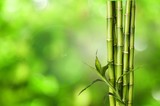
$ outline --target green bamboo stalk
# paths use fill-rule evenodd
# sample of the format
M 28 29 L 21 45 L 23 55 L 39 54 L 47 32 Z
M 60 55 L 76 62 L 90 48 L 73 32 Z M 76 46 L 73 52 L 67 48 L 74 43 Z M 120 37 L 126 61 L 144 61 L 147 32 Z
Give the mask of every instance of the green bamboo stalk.
M 116 26 L 117 22 L 116 24 L 117 18 L 116 6 L 116 2 L 117 2 L 116 0 L 113 4 L 113 11 L 114 21 L 113 34 L 113 40 L 114 44 L 113 42 L 114 48 L 114 53 L 113 51 L 114 55 L 114 69 L 116 72 L 117 57 L 116 59 L 117 51 L 117 30 Z M 116 74 L 115 72 L 115 76 L 116 78 Z
M 114 19 L 113 33 L 113 41 L 114 51 L 113 49 L 114 61 L 113 62 L 114 66 L 115 78 L 115 82 L 114 82 L 116 85 L 116 77 L 117 63 L 117 57 L 116 59 L 117 53 L 117 30 L 116 26 L 117 22 L 116 24 L 117 18 L 116 6 L 117 8 L 116 4 L 117 2 L 116 0 L 113 4 L 113 14 L 114 18 L 113 21 Z M 116 100 L 116 101 L 119 105 L 119 101 Z M 116 105 L 116 104 L 115 103 L 115 105 Z
M 117 13 L 117 52 L 116 56 L 117 60 L 116 68 L 115 72 L 116 70 L 116 82 L 118 79 L 122 74 L 123 68 L 122 70 L 123 62 L 123 14 L 122 1 L 117 1 L 117 11 L 116 9 Z M 119 87 L 118 91 L 121 97 L 122 95 L 122 80 L 120 80 L 116 83 L 118 83 L 118 89 Z M 118 101 L 116 101 L 116 106 L 120 106 Z
M 115 74 L 113 64 L 114 59 L 114 55 L 113 51 L 114 49 L 113 45 L 114 41 L 113 43 L 114 26 L 114 18 L 113 9 L 114 5 L 113 7 L 115 1 L 107 1 L 107 59 L 108 63 L 113 63 L 109 65 L 108 68 L 109 79 L 113 87 L 115 86 Z M 115 99 L 113 95 L 110 94 L 114 94 L 113 90 L 109 87 L 109 102 L 110 106 L 115 106 Z
M 124 44 L 123 59 L 123 74 L 124 74 L 128 73 L 126 72 L 129 71 L 129 42 L 130 28 L 131 14 L 131 10 L 132 0 L 127 0 L 126 3 L 125 15 L 124 26 Z M 123 88 L 122 101 L 126 103 L 127 103 L 128 87 L 128 82 L 129 78 L 128 80 L 128 75 L 125 75 L 123 78 Z
M 130 31 L 131 29 L 130 40 L 130 47 L 129 62 L 129 68 L 130 72 L 132 70 L 134 70 L 134 43 L 135 29 L 135 0 L 133 0 L 132 3 L 132 8 L 131 12 L 132 10 L 131 15 L 131 26 Z M 129 89 L 128 93 L 129 91 L 128 100 L 128 106 L 132 106 L 133 102 L 133 93 L 134 79 L 134 71 L 132 71 L 129 75 Z

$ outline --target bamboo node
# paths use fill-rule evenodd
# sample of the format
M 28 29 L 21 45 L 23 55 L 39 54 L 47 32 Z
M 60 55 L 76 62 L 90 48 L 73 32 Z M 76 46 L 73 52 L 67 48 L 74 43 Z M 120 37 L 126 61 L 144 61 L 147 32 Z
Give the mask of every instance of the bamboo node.
M 134 83 L 129 83 L 129 86 L 134 86 Z
M 127 82 L 126 84 L 124 83 L 123 83 L 123 86 L 128 86 Z
M 126 69 L 125 68 L 124 72 L 128 72 L 130 70 Z
M 119 47 L 123 47 L 123 45 L 121 44 L 117 44 L 117 49 Z
M 124 65 L 122 64 L 116 64 L 114 65 L 120 66 Z
M 130 35 L 130 33 L 125 33 L 125 36 Z
M 128 101 L 128 104 L 132 104 L 132 102 L 130 101 Z
M 121 26 L 115 26 L 118 27 L 116 28 L 123 29 L 123 27 Z
M 107 19 L 114 19 L 114 17 L 107 17 Z
M 109 96 L 113 96 L 113 95 L 110 91 L 108 94 Z
M 126 14 L 124 15 L 129 17 L 131 15 L 128 13 L 124 13 Z
M 122 11 L 124 9 L 120 7 L 119 7 L 115 9 L 119 10 L 117 11 Z
M 107 41 L 113 41 L 113 39 L 107 39 Z
M 107 62 L 113 65 L 113 60 L 109 61 Z
M 130 49 L 134 49 L 134 46 L 130 46 Z
M 122 79 L 118 81 L 115 81 L 119 84 L 121 84 L 123 82 Z
M 129 54 L 129 52 L 127 51 L 123 51 L 124 54 Z

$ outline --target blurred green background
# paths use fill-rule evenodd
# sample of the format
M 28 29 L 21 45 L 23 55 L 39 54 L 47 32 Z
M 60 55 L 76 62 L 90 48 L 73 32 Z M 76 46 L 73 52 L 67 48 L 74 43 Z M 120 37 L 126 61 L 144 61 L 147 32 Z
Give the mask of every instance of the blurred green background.
M 93 80 L 97 78 L 96 74 L 85 65 L 84 62 L 93 66 L 94 64 L 96 50 L 98 49 L 98 55 L 103 65 L 106 64 L 106 44 L 105 40 L 106 36 L 106 7 L 105 0 L 0 0 L 0 106 L 104 106 L 104 95 L 107 93 L 108 87 L 102 83 L 97 83 L 82 94 L 78 96 L 79 91 Z M 160 0 L 137 0 L 136 28 L 135 55 L 135 68 L 140 67 L 135 72 L 134 106 L 160 106 L 160 25 Z M 108 98 L 105 103 L 108 104 Z

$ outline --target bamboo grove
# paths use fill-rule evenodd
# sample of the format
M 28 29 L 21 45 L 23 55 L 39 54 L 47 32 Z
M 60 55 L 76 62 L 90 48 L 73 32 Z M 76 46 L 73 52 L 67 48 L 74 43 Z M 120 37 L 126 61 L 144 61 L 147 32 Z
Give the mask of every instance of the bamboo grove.
M 132 106 L 133 102 L 133 94 L 134 74 L 134 42 L 135 22 L 135 0 L 126 0 L 125 2 L 125 6 L 124 8 L 123 3 L 125 1 L 120 0 L 114 1 L 110 1 L 108 0 L 107 3 L 107 52 L 107 59 L 108 63 L 112 63 L 108 66 L 109 77 L 109 80 L 118 93 L 121 101 L 117 100 L 114 94 L 115 93 L 110 87 L 109 90 L 109 100 L 110 106 L 119 106 L 123 105 L 128 106 Z M 119 103 L 122 102 L 122 104 Z
M 133 106 L 133 96 L 134 76 L 134 46 L 135 26 L 135 9 L 136 5 L 135 0 L 107 0 L 106 5 L 107 3 L 107 26 L 106 24 L 107 30 L 106 38 L 107 48 L 107 65 L 102 66 L 97 56 L 97 52 L 96 51 L 95 68 L 93 67 L 88 65 L 91 69 L 95 70 L 100 78 L 95 80 L 89 85 L 85 88 L 78 94 L 80 94 L 95 83 L 98 82 L 103 82 L 109 86 L 109 94 L 108 92 L 110 106 Z

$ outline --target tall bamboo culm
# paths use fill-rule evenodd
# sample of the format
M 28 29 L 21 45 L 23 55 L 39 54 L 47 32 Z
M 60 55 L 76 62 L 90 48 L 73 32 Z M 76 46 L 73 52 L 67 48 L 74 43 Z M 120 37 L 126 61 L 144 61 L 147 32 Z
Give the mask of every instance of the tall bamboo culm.
M 116 61 L 117 59 L 116 66 L 116 71 L 115 69 L 116 75 L 116 80 L 118 80 L 118 79 L 122 74 L 123 68 L 122 70 L 123 66 L 122 68 L 123 64 L 123 14 L 122 1 L 117 1 L 116 4 L 117 8 L 116 9 L 117 16 L 116 21 L 117 19 L 116 23 L 117 21 L 116 25 L 117 33 L 117 50 L 116 59 L 117 57 Z M 122 80 L 120 80 L 116 83 L 118 83 L 118 89 L 119 87 L 118 91 L 121 97 L 122 95 Z M 117 100 L 116 102 L 116 106 L 120 106 L 119 102 Z
M 107 49 L 108 51 L 107 56 L 107 60 L 110 64 L 111 63 L 108 67 L 109 79 L 113 87 L 115 87 L 115 74 L 113 65 L 114 61 L 114 51 L 113 53 L 114 49 L 114 44 L 113 46 L 114 42 L 113 40 L 114 30 L 114 26 L 115 28 L 114 23 L 114 15 L 113 11 L 115 6 L 114 5 L 115 1 L 107 1 Z M 111 95 L 115 93 L 114 92 L 110 87 L 109 89 L 109 102 L 110 106 L 115 106 L 115 99 L 113 95 Z
M 129 41 L 130 35 L 130 30 L 131 16 L 131 12 L 132 0 L 127 0 L 126 2 L 125 13 L 124 28 L 124 47 L 123 51 L 124 49 L 123 54 L 123 74 L 126 74 L 129 70 L 129 43 L 130 45 Z M 128 102 L 127 98 L 128 100 L 128 84 L 129 80 L 128 82 L 129 78 L 128 79 L 129 75 L 125 75 L 123 78 L 123 90 L 122 99 L 124 103 L 127 103 Z
M 133 102 L 133 93 L 134 79 L 134 70 L 133 72 L 134 68 L 134 43 L 135 29 L 135 0 L 132 0 L 132 4 L 131 17 L 131 24 L 130 31 L 131 29 L 130 36 L 130 47 L 129 62 L 129 70 L 131 71 L 129 75 L 129 90 L 128 93 L 129 91 L 128 100 L 128 106 L 132 106 Z

